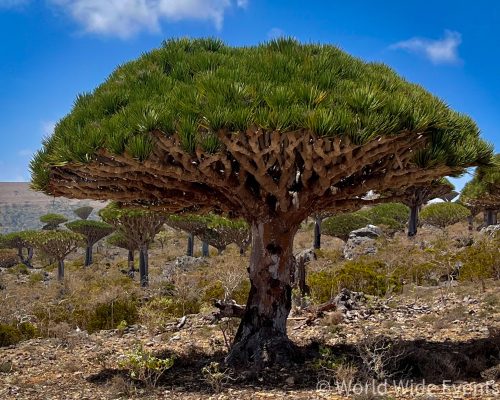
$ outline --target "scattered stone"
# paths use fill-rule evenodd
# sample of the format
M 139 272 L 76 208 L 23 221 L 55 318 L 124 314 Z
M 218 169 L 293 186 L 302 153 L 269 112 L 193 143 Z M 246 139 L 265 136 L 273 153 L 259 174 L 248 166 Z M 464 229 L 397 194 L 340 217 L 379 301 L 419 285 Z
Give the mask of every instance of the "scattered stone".
M 346 259 L 351 260 L 364 255 L 373 254 L 377 253 L 376 239 L 382 236 L 382 230 L 378 227 L 373 225 L 369 225 L 365 227 L 351 232 L 344 248 L 343 254 Z
M 500 224 L 496 225 L 491 225 L 480 230 L 480 233 L 490 235 L 488 236 L 493 236 L 498 232 L 500 232 Z

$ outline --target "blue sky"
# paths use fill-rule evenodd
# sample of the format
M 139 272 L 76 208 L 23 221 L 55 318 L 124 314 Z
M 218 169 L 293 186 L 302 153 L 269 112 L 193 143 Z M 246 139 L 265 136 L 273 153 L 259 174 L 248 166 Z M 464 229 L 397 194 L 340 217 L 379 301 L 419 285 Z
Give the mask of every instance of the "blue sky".
M 50 133 L 56 121 L 70 111 L 73 101 L 78 93 L 91 90 L 106 78 L 118 64 L 126 62 L 159 45 L 164 38 L 183 36 L 217 36 L 233 46 L 255 44 L 280 35 L 288 35 L 307 42 L 332 43 L 365 60 L 385 62 L 410 81 L 419 83 L 448 103 L 452 108 L 470 115 L 476 120 L 486 139 L 494 143 L 496 151 L 500 151 L 500 51 L 500 2 L 494 0 L 386 1 L 325 1 L 201 0 L 0 0 L 0 177 L 0 181 L 14 181 L 29 180 L 28 162 L 34 150 L 40 148 L 42 137 Z M 459 188 L 467 178 L 458 181 Z

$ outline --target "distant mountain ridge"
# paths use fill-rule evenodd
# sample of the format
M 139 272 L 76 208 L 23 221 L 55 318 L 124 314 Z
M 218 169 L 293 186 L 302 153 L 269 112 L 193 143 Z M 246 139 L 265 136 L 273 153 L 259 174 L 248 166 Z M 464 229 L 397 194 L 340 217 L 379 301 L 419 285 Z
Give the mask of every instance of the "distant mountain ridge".
M 106 203 L 93 200 L 81 200 L 69 199 L 61 197 L 53 198 L 42 193 L 31 190 L 28 183 L 24 182 L 0 182 L 0 233 L 6 233 L 29 229 L 37 229 L 41 228 L 43 224 L 39 221 L 39 216 L 49 213 L 58 213 L 66 216 L 70 220 L 78 219 L 73 212 L 76 208 L 87 205 L 95 208 L 90 218 L 96 218 L 96 211 L 104 207 Z

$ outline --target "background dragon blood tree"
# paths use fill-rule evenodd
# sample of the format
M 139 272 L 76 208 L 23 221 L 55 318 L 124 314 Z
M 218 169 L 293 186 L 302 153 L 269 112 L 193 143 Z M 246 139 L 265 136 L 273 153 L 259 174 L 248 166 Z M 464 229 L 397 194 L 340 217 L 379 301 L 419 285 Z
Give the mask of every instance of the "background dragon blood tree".
M 128 251 L 128 274 L 132 279 L 135 275 L 134 256 L 135 251 L 138 250 L 138 246 L 136 242 L 131 238 L 120 232 L 116 232 L 109 236 L 107 240 L 108 244 L 124 249 Z
M 25 265 L 29 268 L 33 268 L 32 262 L 33 254 L 33 247 L 30 241 L 30 237 L 33 235 L 34 231 L 22 231 L 6 234 L 0 237 L 0 243 L 1 247 L 17 250 L 17 254 L 20 262 Z
M 104 221 L 115 227 L 116 231 L 124 236 L 126 240 L 134 243 L 135 247 L 139 249 L 139 269 L 141 286 L 148 286 L 149 279 L 148 264 L 148 250 L 156 235 L 162 228 L 166 221 L 167 216 L 161 212 L 137 208 L 126 208 L 117 203 L 111 203 L 99 211 L 99 214 Z
M 44 223 L 45 225 L 41 228 L 44 230 L 56 230 L 60 228 L 60 224 L 67 222 L 69 220 L 64 216 L 60 214 L 50 213 L 48 214 L 42 215 L 40 218 L 40 222 Z
M 240 253 L 244 252 L 249 240 L 249 229 L 248 225 L 244 220 L 238 219 L 229 219 L 213 214 L 201 215 L 185 213 L 181 215 L 170 215 L 167 220 L 166 224 L 176 229 L 183 230 L 199 238 L 204 243 L 206 243 L 216 248 L 220 254 L 224 251 L 229 244 L 234 243 L 240 248 Z
M 447 199 L 446 195 L 452 195 L 454 193 L 454 185 L 445 178 L 440 178 L 423 185 L 413 186 L 399 190 L 391 190 L 390 196 L 395 200 L 397 199 L 410 208 L 410 215 L 408 223 L 408 236 L 411 237 L 417 234 L 419 210 L 429 201 L 438 198 L 443 198 Z
M 113 226 L 104 222 L 82 219 L 67 223 L 66 226 L 69 230 L 80 234 L 85 238 L 86 246 L 85 260 L 84 265 L 87 267 L 91 265 L 93 261 L 93 247 L 98 241 L 112 233 L 114 230 Z
M 119 68 L 93 92 L 78 96 L 72 111 L 58 123 L 53 135 L 47 139 L 31 163 L 33 187 L 52 195 L 77 198 L 114 199 L 125 204 L 169 212 L 220 213 L 245 219 L 251 227 L 252 241 L 249 270 L 251 286 L 246 308 L 227 362 L 250 362 L 257 366 L 265 362 L 289 361 L 296 350 L 287 337 L 286 322 L 291 306 L 292 243 L 301 221 L 314 213 L 362 205 L 367 192 L 426 184 L 443 176 L 461 174 L 465 167 L 491 162 L 492 147 L 481 140 L 478 129 L 471 119 L 455 112 L 422 88 L 407 82 L 384 65 L 363 62 L 329 45 L 302 44 L 290 39 L 279 39 L 262 45 L 238 48 L 227 46 L 214 39 L 182 39 L 166 41 L 162 46 Z
M 492 165 L 486 166 L 479 166 L 476 170 L 472 180 L 467 183 L 461 193 L 460 201 L 472 210 L 473 214 L 480 210 L 484 211 L 485 217 L 485 226 L 498 224 L 497 215 L 500 205 L 500 154 L 495 155 L 495 161 Z
M 68 255 L 82 245 L 85 241 L 84 237 L 80 234 L 65 230 L 65 231 L 48 230 L 44 231 L 33 231 L 29 236 L 29 240 L 32 246 L 36 248 L 39 251 L 56 260 L 58 264 L 58 280 L 61 281 L 64 279 L 64 260 Z

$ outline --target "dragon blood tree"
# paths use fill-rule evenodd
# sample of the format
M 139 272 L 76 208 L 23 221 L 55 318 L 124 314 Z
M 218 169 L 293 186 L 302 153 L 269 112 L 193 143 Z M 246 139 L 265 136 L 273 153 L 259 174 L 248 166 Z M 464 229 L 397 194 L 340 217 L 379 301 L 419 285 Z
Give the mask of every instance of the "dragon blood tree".
M 117 233 L 122 234 L 127 240 L 132 242 L 139 251 L 139 269 L 141 286 L 148 286 L 149 281 L 148 260 L 148 250 L 156 235 L 162 228 L 166 221 L 166 215 L 162 212 L 146 210 L 147 209 L 121 207 L 119 203 L 111 203 L 99 211 L 100 217 L 106 222 L 115 227 Z
M 61 231 L 50 230 L 46 231 L 40 231 L 34 232 L 29 236 L 29 240 L 34 248 L 54 259 L 58 261 L 58 280 L 61 281 L 64 277 L 64 260 L 70 253 L 74 251 L 84 243 L 84 237 L 77 233 L 69 231 Z
M 413 186 L 397 190 L 392 190 L 391 196 L 394 200 L 397 199 L 410 208 L 410 214 L 408 224 L 408 236 L 412 237 L 417 234 L 419 210 L 428 202 L 433 199 L 445 197 L 449 194 L 454 192 L 454 185 L 445 178 L 442 178 L 431 181 L 424 185 Z
M 46 224 L 41 228 L 44 230 L 56 230 L 60 228 L 60 224 L 67 222 L 69 220 L 64 216 L 60 214 L 51 213 L 43 215 L 39 218 L 41 223 Z
M 384 65 L 363 62 L 330 45 L 301 44 L 291 39 L 278 39 L 265 44 L 240 48 L 227 46 L 214 39 L 168 40 L 162 46 L 119 68 L 98 88 L 77 98 L 72 112 L 58 123 L 54 132 L 31 162 L 33 188 L 52 195 L 76 198 L 112 199 L 131 205 L 170 212 L 221 213 L 245 219 L 251 227 L 252 239 L 249 272 L 251 287 L 246 309 L 227 360 L 233 363 L 249 361 L 259 366 L 266 358 L 269 362 L 289 360 L 295 348 L 287 338 L 286 321 L 291 308 L 292 250 L 294 236 L 304 218 L 321 211 L 335 211 L 355 202 L 360 207 L 367 192 L 426 184 L 443 176 L 461 174 L 465 167 L 491 162 L 491 145 L 481 140 L 478 129 L 472 119 L 453 111 L 418 85 L 410 84 Z
M 66 227 L 73 232 L 81 234 L 85 239 L 86 244 L 85 248 L 86 248 L 85 260 L 84 265 L 87 267 L 91 265 L 93 261 L 93 247 L 98 241 L 112 233 L 114 230 L 113 226 L 104 222 L 99 221 L 87 220 L 82 219 L 82 220 L 73 221 L 66 224 Z
M 35 231 L 22 231 L 6 234 L 0 237 L 0 242 L 3 247 L 17 250 L 17 254 L 20 262 L 25 265 L 29 268 L 33 268 L 32 262 L 33 254 L 33 247 L 29 239 Z
M 92 212 L 93 211 L 93 207 L 89 206 L 83 206 L 78 208 L 73 211 L 76 216 L 83 220 L 87 220 Z
M 240 252 L 244 252 L 245 248 L 247 247 L 249 235 L 249 229 L 248 225 L 244 220 L 238 219 L 230 219 L 220 216 L 212 214 L 203 215 L 191 214 L 186 214 L 179 215 L 170 215 L 167 220 L 166 224 L 176 229 L 183 230 L 199 238 L 204 243 L 206 243 L 216 248 L 220 254 L 224 251 L 229 244 L 234 243 L 240 248 Z
M 128 274 L 132 279 L 135 275 L 134 256 L 135 251 L 138 250 L 138 246 L 131 238 L 126 236 L 120 232 L 116 232 L 107 238 L 107 244 L 118 247 L 124 249 L 128 251 Z
M 495 155 L 495 161 L 492 165 L 486 166 L 481 166 L 477 168 L 471 181 L 466 184 L 461 193 L 460 202 L 474 211 L 481 210 L 485 213 L 485 226 L 498 224 L 497 215 L 500 205 L 500 154 Z

